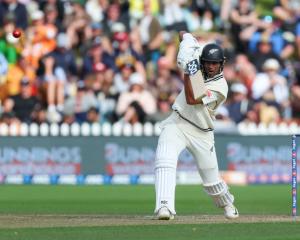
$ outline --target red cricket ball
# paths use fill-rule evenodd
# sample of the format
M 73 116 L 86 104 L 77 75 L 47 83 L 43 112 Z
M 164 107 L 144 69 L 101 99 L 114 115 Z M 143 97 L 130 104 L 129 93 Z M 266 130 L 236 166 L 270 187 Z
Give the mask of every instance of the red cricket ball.
M 17 29 L 15 29 L 12 34 L 15 38 L 19 38 L 21 35 L 21 31 Z

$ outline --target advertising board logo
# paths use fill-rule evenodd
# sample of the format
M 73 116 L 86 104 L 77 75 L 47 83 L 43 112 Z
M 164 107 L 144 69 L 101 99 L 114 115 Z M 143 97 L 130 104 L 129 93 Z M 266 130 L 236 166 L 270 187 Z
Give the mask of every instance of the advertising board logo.
M 48 147 L 20 147 L 14 148 L 5 146 L 0 148 L 0 174 L 79 174 L 82 160 L 81 155 L 80 147 L 63 147 L 65 146 L 46 148 Z
M 270 183 L 279 182 L 290 182 L 291 180 L 291 147 L 287 145 L 281 145 L 277 146 L 269 145 L 253 145 L 243 144 L 239 142 L 228 142 L 226 150 L 226 154 L 228 161 L 228 170 L 243 171 L 247 173 L 249 182 L 261 183 L 265 183 L 270 182 Z M 297 154 L 296 153 L 292 155 L 295 158 Z
M 109 174 L 154 174 L 154 169 L 155 153 L 156 151 L 155 146 L 151 147 L 147 146 L 141 146 L 139 147 L 134 144 L 130 145 L 123 145 L 119 143 L 115 142 L 110 142 L 105 144 L 104 149 L 104 156 L 106 163 L 106 173 Z M 184 151 L 179 155 L 178 167 L 178 171 L 197 171 L 197 169 L 192 156 L 188 151 Z

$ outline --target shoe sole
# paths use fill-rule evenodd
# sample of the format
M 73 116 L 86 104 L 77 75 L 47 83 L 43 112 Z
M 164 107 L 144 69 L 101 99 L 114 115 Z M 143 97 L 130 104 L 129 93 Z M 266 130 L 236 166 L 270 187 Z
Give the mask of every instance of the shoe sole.
M 228 219 L 229 220 L 236 219 L 240 216 L 239 215 L 231 217 L 225 216 L 227 220 Z
M 174 216 L 159 216 L 158 220 L 173 220 L 174 218 Z

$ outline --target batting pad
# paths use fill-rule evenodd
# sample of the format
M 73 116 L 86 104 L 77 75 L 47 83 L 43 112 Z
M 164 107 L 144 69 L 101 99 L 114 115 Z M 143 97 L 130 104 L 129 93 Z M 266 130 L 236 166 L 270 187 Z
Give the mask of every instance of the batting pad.
M 234 203 L 234 197 L 229 191 L 227 184 L 223 181 L 217 183 L 208 185 L 203 185 L 204 187 L 204 191 L 213 198 L 214 201 L 216 206 L 221 208 Z
M 175 215 L 176 214 L 175 209 L 175 197 L 176 175 L 176 169 L 174 168 L 156 168 L 155 171 L 155 182 L 156 198 L 156 202 L 155 213 L 157 213 L 160 208 L 164 206 L 165 206 L 169 209 L 171 213 Z

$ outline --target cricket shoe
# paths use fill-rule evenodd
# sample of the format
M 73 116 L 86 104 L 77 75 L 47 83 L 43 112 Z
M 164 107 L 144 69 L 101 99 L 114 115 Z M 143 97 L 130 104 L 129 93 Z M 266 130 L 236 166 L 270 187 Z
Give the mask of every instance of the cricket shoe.
M 224 207 L 224 214 L 227 219 L 235 219 L 239 217 L 239 214 L 237 209 L 234 205 L 230 204 L 232 205 L 228 205 Z
M 158 216 L 158 220 L 173 220 L 175 216 L 170 211 L 167 207 L 163 207 L 159 209 L 157 216 Z

